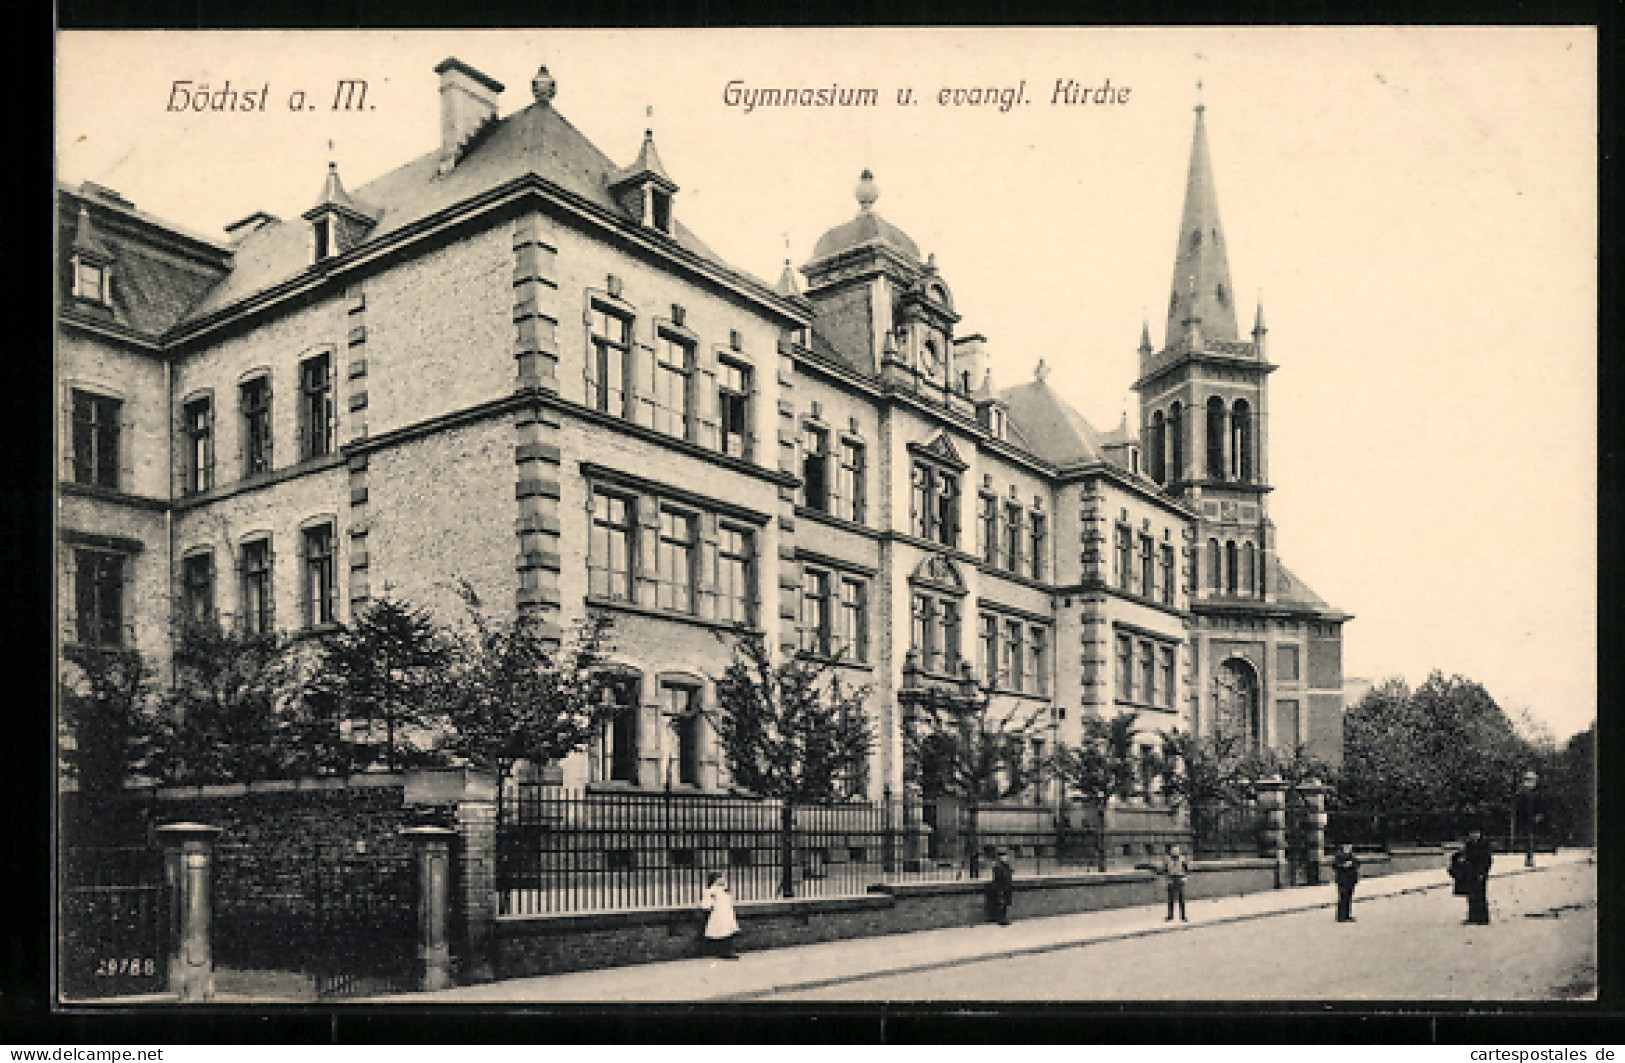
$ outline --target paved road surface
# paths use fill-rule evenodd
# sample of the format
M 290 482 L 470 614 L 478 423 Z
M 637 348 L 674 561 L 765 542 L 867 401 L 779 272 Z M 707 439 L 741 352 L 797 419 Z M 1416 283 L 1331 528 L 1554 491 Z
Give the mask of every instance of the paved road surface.
M 1049 952 L 982 960 L 911 973 L 852 979 L 830 985 L 750 996 L 770 1001 L 913 1000 L 1514 1000 L 1592 997 L 1596 990 L 1596 866 L 1578 863 L 1491 880 L 1492 925 L 1462 926 L 1465 904 L 1445 887 L 1371 899 L 1355 904 L 1356 922 L 1338 925 L 1327 908 L 1214 925 L 1195 925 L 1180 932 L 1098 942 Z

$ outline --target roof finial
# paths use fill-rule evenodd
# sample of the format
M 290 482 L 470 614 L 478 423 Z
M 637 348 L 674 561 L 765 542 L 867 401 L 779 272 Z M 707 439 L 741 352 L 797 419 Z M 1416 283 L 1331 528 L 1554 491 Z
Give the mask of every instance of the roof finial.
M 1046 361 L 1041 357 L 1034 369 L 1034 378 L 1039 383 L 1044 383 L 1050 374 L 1051 370 Z
M 1203 81 L 1199 78 L 1196 83 L 1197 101 L 1195 109 L 1199 114 L 1205 110 L 1205 105 L 1202 98 Z
M 538 105 L 548 106 L 555 97 L 557 92 L 557 84 L 544 62 L 539 68 L 531 83 L 533 95 Z
M 855 195 L 862 211 L 867 212 L 871 211 L 880 194 L 871 170 L 865 167 L 860 176 L 860 180 L 855 190 Z

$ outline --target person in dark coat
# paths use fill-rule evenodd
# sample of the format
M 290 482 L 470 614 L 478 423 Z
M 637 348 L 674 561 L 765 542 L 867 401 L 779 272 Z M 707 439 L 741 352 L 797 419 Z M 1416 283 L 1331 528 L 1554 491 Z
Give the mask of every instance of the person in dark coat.
M 1162 867 L 1162 873 L 1166 875 L 1167 909 L 1166 921 L 1172 921 L 1177 904 L 1181 921 L 1187 921 L 1185 902 L 1185 887 L 1189 869 L 1189 861 L 1183 854 L 1180 846 L 1176 844 L 1170 846 Z
M 987 891 L 987 900 L 990 917 L 1002 925 L 1010 925 L 1010 910 L 1014 896 L 1014 882 L 1013 869 L 1009 861 L 1007 850 L 1000 848 L 997 853 L 992 869 L 992 876 Z
M 1489 843 L 1477 830 L 1469 834 L 1462 852 L 1461 869 L 1466 888 L 1468 910 L 1466 924 L 1488 925 L 1490 921 L 1487 897 L 1487 880 L 1492 863 L 1492 855 Z
M 1359 878 L 1359 861 L 1353 852 L 1352 845 L 1344 844 L 1333 859 L 1333 868 L 1338 897 L 1336 920 L 1340 922 L 1355 921 L 1351 911 L 1354 890 Z

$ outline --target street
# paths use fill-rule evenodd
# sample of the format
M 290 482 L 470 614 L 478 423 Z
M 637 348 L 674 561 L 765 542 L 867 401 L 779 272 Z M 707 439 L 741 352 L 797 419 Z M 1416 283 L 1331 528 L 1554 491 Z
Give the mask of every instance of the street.
M 1489 926 L 1462 926 L 1465 902 L 1442 887 L 1358 902 L 1353 923 L 1337 924 L 1328 908 L 1213 925 L 1197 925 L 1179 932 L 1098 942 L 1056 951 L 976 961 L 909 973 L 855 979 L 813 988 L 770 993 L 752 998 L 775 1001 L 936 1000 L 1516 1000 L 1590 997 L 1596 992 L 1596 866 L 1572 863 L 1531 874 L 1495 878 L 1490 887 L 1492 921 Z

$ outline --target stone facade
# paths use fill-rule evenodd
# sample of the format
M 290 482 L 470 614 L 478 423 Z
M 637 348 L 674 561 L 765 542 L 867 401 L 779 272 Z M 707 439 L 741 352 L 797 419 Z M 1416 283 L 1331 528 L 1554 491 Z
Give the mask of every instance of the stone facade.
M 1041 363 L 1030 383 L 995 389 L 982 337 L 962 334 L 948 281 L 875 207 L 880 190 L 865 172 L 856 217 L 826 232 L 808 263 L 771 287 L 724 264 L 681 225 L 682 197 L 647 137 L 634 165 L 621 171 L 552 110 L 552 79 L 538 75 L 530 105 L 497 119 L 494 82 L 448 61 L 441 77 L 480 85 L 489 116 L 446 115 L 446 143 L 349 194 L 331 169 L 319 204 L 290 222 L 256 215 L 230 228 L 229 243 L 191 236 L 92 184 L 58 193 L 64 260 L 60 323 L 62 640 L 123 640 L 162 665 L 178 615 L 203 606 L 231 620 L 297 630 L 340 624 L 380 595 L 408 599 L 456 623 L 465 581 L 488 606 L 540 615 L 560 634 L 591 611 L 615 618 L 615 659 L 639 714 L 550 772 L 567 784 L 721 790 L 728 777 L 708 721 L 736 622 L 763 632 L 778 650 L 830 657 L 851 680 L 868 685 L 878 739 L 871 788 L 900 792 L 905 769 L 897 693 L 912 658 L 930 685 L 955 683 L 966 663 L 989 685 L 998 711 L 1037 711 L 1039 752 L 1076 739 L 1084 715 L 1134 712 L 1146 748 L 1174 728 L 1207 732 L 1235 715 L 1254 744 L 1339 754 L 1341 615 L 1280 567 L 1267 510 L 1267 376 L 1261 316 L 1251 344 L 1204 338 L 1200 314 L 1232 314 L 1222 254 L 1180 255 L 1174 287 L 1188 298 L 1162 352 L 1142 343 L 1140 431 L 1098 432 L 1050 389 Z M 1219 237 L 1200 120 L 1187 218 Z M 1207 475 L 1204 427 L 1188 412 L 1173 443 L 1169 410 L 1205 411 L 1211 398 L 1226 410 L 1215 469 Z M 113 557 L 120 585 L 89 587 L 73 566 L 86 550 Z M 78 620 L 117 592 L 119 634 Z M 91 437 L 123 448 L 95 469 Z M 473 107 L 465 89 L 443 92 L 443 107 Z

